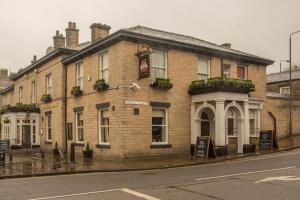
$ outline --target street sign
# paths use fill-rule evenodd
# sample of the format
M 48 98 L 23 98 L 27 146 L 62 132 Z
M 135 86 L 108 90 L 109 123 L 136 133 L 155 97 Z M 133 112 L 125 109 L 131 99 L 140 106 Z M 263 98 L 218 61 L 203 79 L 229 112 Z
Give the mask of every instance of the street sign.
M 205 160 L 209 159 L 207 158 L 209 157 L 216 158 L 216 156 L 215 147 L 213 142 L 210 137 L 211 136 L 199 136 L 201 137 L 197 137 L 195 152 L 195 158 L 201 158 Z

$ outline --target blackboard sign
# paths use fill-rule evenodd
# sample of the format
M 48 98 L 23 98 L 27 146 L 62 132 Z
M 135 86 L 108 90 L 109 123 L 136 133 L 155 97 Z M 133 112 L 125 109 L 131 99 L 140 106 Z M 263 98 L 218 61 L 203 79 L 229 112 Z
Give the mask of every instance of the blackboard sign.
M 205 160 L 207 160 L 208 157 L 211 157 L 215 158 L 216 156 L 216 154 L 213 141 L 211 140 L 210 136 L 200 136 L 202 137 L 197 137 L 196 145 L 195 150 L 195 158 L 201 158 Z
M 0 140 L 0 153 L 4 153 L 9 150 L 9 147 L 8 140 Z
M 262 150 L 272 150 L 274 148 L 278 148 L 277 141 L 275 136 L 272 130 L 267 130 L 269 131 L 260 131 L 259 140 L 259 148 Z

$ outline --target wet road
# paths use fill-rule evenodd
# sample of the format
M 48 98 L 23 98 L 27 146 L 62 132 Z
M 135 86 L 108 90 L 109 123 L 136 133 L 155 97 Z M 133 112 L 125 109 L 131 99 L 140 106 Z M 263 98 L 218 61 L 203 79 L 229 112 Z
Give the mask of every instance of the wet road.
M 0 180 L 0 199 L 35 200 L 47 199 L 74 200 L 84 199 L 92 200 L 97 199 L 112 200 L 116 199 L 127 200 L 141 200 L 143 199 L 156 200 L 172 199 L 177 200 L 197 200 L 201 199 L 206 200 L 232 200 L 259 199 L 294 200 L 299 199 L 300 193 L 300 149 L 293 151 L 240 159 L 238 160 L 215 164 L 168 169 L 130 172 L 84 174 L 29 178 L 4 180 Z

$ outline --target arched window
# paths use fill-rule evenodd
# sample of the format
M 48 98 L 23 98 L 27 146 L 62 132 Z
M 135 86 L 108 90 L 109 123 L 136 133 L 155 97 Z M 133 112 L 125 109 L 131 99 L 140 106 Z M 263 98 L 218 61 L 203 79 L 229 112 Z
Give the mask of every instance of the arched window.
M 230 108 L 227 110 L 226 117 L 226 127 L 227 135 L 230 136 L 235 136 L 237 131 L 236 130 L 236 111 L 235 113 L 234 109 Z
M 201 115 L 201 120 L 209 120 L 209 117 L 207 113 L 206 112 L 202 112 Z

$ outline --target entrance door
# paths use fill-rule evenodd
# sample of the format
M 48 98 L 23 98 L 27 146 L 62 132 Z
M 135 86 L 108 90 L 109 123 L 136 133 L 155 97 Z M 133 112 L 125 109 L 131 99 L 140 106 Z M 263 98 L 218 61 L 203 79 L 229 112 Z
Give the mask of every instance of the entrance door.
M 201 117 L 201 136 L 210 136 L 210 123 L 208 115 L 206 112 L 202 112 Z
M 22 148 L 30 148 L 31 146 L 31 130 L 30 125 L 22 125 Z

